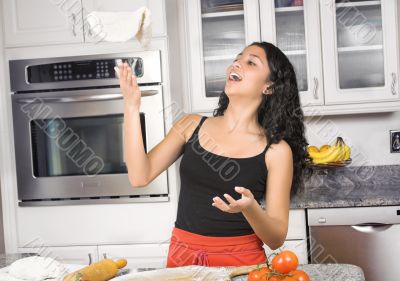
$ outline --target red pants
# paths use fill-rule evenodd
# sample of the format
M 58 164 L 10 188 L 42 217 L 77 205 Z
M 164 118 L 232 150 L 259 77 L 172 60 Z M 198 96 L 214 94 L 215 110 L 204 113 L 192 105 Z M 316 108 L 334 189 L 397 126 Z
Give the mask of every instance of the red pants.
M 263 242 L 254 234 L 241 236 L 225 237 L 205 236 L 189 232 L 175 227 L 172 232 L 171 242 L 170 243 L 166 267 L 173 267 L 191 265 L 216 266 L 236 266 L 253 265 L 265 262 L 267 258 L 263 247 Z

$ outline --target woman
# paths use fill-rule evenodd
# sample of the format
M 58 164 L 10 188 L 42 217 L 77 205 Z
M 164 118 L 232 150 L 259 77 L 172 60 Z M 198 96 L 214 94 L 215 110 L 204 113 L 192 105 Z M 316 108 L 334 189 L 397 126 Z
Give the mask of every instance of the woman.
M 225 266 L 250 265 L 266 261 L 263 243 L 275 250 L 283 244 L 287 234 L 290 197 L 303 186 L 303 179 L 311 174 L 305 162 L 308 157 L 306 150 L 307 144 L 304 134 L 303 113 L 300 106 L 299 94 L 294 69 L 286 56 L 275 46 L 266 42 L 254 42 L 243 50 L 226 70 L 226 82 L 224 91 L 220 94 L 219 105 L 210 118 L 196 114 L 185 115 L 176 122 L 163 140 L 146 155 L 142 141 L 139 115 L 140 91 L 129 67 L 125 64 L 120 69 L 120 83 L 125 103 L 125 155 L 130 183 L 135 187 L 145 186 L 173 163 L 183 154 L 180 166 L 181 188 L 179 197 L 177 218 L 173 230 L 168 254 L 167 267 L 190 265 Z M 265 210 L 260 204 L 265 197 Z

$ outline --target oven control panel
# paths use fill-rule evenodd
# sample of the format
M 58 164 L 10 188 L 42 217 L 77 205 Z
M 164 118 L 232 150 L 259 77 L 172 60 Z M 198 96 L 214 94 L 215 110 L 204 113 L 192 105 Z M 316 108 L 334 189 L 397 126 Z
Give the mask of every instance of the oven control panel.
M 47 64 L 31 65 L 26 68 L 27 72 L 27 82 L 31 84 L 34 83 L 43 83 L 65 81 L 89 80 L 94 79 L 117 79 L 114 69 L 115 66 L 122 62 L 127 62 L 132 68 L 137 77 L 141 77 L 144 73 L 143 60 L 138 57 L 131 57 L 129 58 L 106 59 L 60 62 Z

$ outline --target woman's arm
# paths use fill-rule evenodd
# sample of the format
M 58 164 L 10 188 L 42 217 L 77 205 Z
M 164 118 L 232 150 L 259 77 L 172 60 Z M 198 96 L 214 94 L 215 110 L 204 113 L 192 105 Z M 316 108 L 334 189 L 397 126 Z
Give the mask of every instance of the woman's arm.
M 285 241 L 288 229 L 288 224 L 290 200 L 290 192 L 293 176 L 293 161 L 291 148 L 284 140 L 277 144 L 271 145 L 270 149 L 266 155 L 267 161 L 268 174 L 266 188 L 266 195 L 265 202 L 267 203 L 264 211 L 254 198 L 248 209 L 244 209 L 242 212 L 257 235 L 261 240 L 273 250 L 279 248 Z
M 200 116 L 196 114 L 190 114 L 182 116 L 178 121 L 176 121 L 164 139 L 154 147 L 146 154 L 144 148 L 140 119 L 140 97 L 141 95 L 139 87 L 136 81 L 136 77 L 132 76 L 132 70 L 125 64 L 119 68 L 120 85 L 124 98 L 124 122 L 123 126 L 124 136 L 124 157 L 128 172 L 128 177 L 130 182 L 133 187 L 145 187 L 160 174 L 176 161 L 178 157 L 182 154 L 183 146 L 186 141 L 186 136 L 199 122 Z
M 266 188 L 266 208 L 264 211 L 254 198 L 250 190 L 244 187 L 236 187 L 235 190 L 242 195 L 242 199 L 236 200 L 225 193 L 225 197 L 229 203 L 229 205 L 224 202 L 221 198 L 215 196 L 213 205 L 226 212 L 236 213 L 241 211 L 251 226 L 258 237 L 273 250 L 279 248 L 284 242 L 286 238 L 288 227 L 288 223 L 290 199 L 290 192 L 293 175 L 293 167 L 292 152 L 290 147 L 284 140 L 279 143 L 271 145 L 266 156 L 266 162 L 268 173 Z

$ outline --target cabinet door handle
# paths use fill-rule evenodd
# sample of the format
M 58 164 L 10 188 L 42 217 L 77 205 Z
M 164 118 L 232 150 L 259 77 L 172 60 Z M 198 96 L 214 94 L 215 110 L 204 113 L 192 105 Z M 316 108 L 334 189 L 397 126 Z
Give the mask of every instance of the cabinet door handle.
M 91 253 L 88 253 L 89 261 L 89 265 L 92 264 L 92 258 Z
M 72 32 L 73 36 L 76 36 L 77 35 L 75 29 L 76 21 L 76 17 L 75 13 L 73 13 L 71 14 L 72 22 Z
M 108 254 L 104 253 L 103 254 L 104 259 L 107 259 L 107 255 Z
M 392 95 L 396 95 L 397 93 L 396 94 L 396 89 L 395 85 L 397 80 L 396 77 L 396 73 L 392 73 L 392 80 L 391 89 Z
M 314 77 L 314 88 L 313 93 L 314 99 L 318 99 L 317 88 L 318 90 L 318 81 L 317 77 Z

